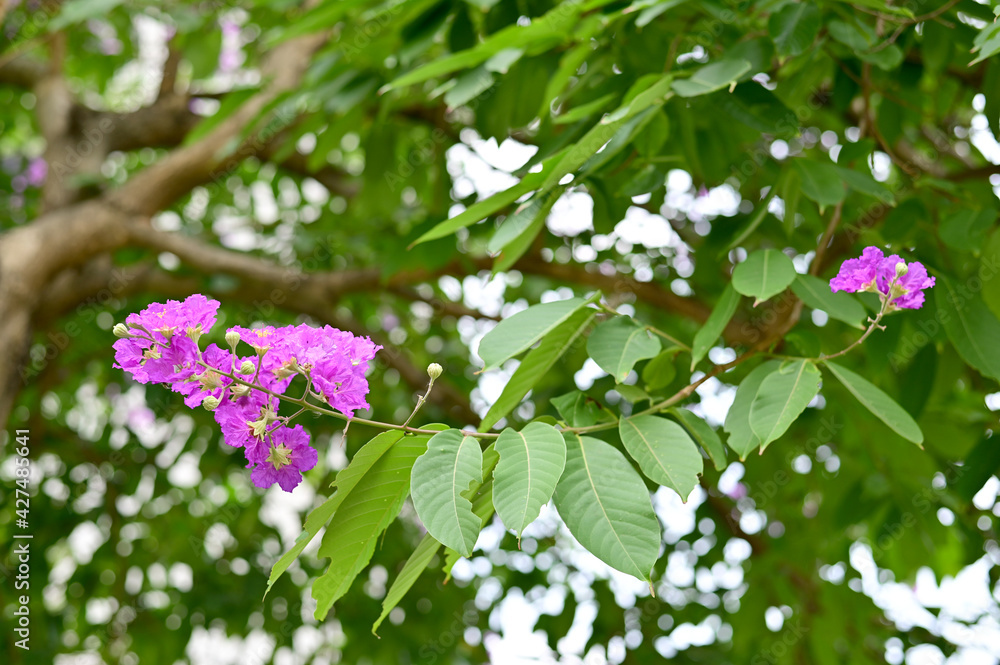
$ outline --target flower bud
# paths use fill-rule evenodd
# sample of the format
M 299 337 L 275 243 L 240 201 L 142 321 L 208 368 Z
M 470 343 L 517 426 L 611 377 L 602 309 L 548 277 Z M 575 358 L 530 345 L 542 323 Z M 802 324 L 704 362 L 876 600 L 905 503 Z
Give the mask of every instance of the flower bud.
M 443 369 L 441 365 L 437 363 L 431 363 L 427 368 L 427 372 L 430 378 L 434 380 L 441 376 Z
M 131 337 L 128 327 L 122 323 L 117 323 L 113 328 L 113 334 L 117 337 L 122 338 L 126 338 Z
M 239 373 L 243 375 L 250 375 L 254 373 L 256 368 L 253 362 L 249 360 L 245 360 L 242 364 L 240 368 Z
M 240 334 L 232 329 L 225 334 L 225 339 L 227 343 L 234 350 L 240 340 Z
M 236 385 L 232 385 L 230 389 L 232 394 L 237 397 L 245 396 L 245 395 L 249 394 L 250 390 L 249 386 L 240 384 Z
M 898 279 L 907 274 L 908 270 L 908 267 L 906 263 L 901 261 L 895 265 L 895 273 Z
M 202 405 L 206 410 L 210 411 L 214 411 L 220 404 L 220 400 L 212 396 L 208 396 L 203 400 Z

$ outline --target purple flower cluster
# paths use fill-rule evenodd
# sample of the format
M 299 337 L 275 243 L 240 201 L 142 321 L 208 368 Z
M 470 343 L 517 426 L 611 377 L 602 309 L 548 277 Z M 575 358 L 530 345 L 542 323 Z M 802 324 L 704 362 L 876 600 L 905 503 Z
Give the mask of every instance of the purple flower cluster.
M 231 351 L 210 343 L 203 352 L 197 341 L 214 326 L 219 302 L 196 293 L 182 302 L 155 303 L 114 328 L 120 339 L 115 343 L 116 365 L 141 383 L 163 383 L 184 397 L 185 404 L 192 408 L 203 405 L 213 411 L 227 444 L 244 449 L 254 484 L 264 489 L 276 483 L 290 493 L 301 481 L 302 473 L 314 467 L 319 455 L 309 444 L 309 434 L 299 425 L 291 427 L 286 417 L 279 416 L 279 396 L 285 393 L 295 375 L 304 375 L 309 382 L 310 394 L 351 418 L 355 410 L 369 408 L 366 398 L 369 388 L 365 375 L 370 362 L 381 347 L 364 338 L 328 326 L 317 328 L 307 325 L 257 328 L 231 327 L 225 336 Z M 248 356 L 236 356 L 236 346 L 241 340 L 253 350 Z M 235 374 L 269 392 L 252 388 L 233 380 L 226 374 Z
M 884 256 L 882 251 L 876 247 L 866 247 L 860 258 L 847 260 L 843 263 L 837 276 L 830 281 L 832 291 L 862 292 L 867 291 L 879 293 L 882 300 L 887 300 L 887 310 L 900 309 L 919 309 L 924 304 L 925 298 L 923 290 L 934 286 L 936 278 L 928 276 L 926 269 L 920 262 L 907 263 L 897 255 Z

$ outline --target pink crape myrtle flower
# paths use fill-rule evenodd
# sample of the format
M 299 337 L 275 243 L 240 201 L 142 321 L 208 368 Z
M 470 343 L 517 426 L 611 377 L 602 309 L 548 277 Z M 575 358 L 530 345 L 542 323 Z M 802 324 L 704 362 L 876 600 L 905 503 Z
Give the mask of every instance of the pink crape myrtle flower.
M 369 338 L 356 337 L 352 334 L 329 326 L 317 328 L 304 324 L 288 328 L 281 343 L 275 345 L 272 358 L 265 357 L 265 368 L 269 367 L 279 377 L 294 367 L 309 373 L 321 397 L 332 407 L 352 418 L 354 410 L 370 408 L 365 398 L 370 388 L 365 376 L 370 362 L 382 347 L 373 343 Z
M 318 463 L 318 452 L 309 445 L 309 435 L 299 424 L 293 428 L 280 427 L 270 435 L 266 455 L 252 470 L 251 479 L 258 488 L 267 488 L 276 483 L 286 492 L 291 492 L 301 481 L 303 472 L 310 470 Z
M 125 326 L 129 335 L 115 342 L 116 366 L 130 373 L 137 382 L 144 383 L 154 382 L 163 383 L 171 381 L 178 366 L 192 365 L 200 357 L 197 341 L 202 334 L 207 333 L 215 322 L 219 303 L 200 294 L 194 294 L 181 302 L 170 300 L 165 303 L 154 303 L 138 314 L 130 314 L 126 319 Z
M 211 366 L 211 369 L 195 363 L 189 363 L 185 365 L 172 377 L 170 389 L 185 396 L 184 402 L 190 408 L 195 408 L 201 405 L 205 398 L 210 397 L 220 399 L 226 387 L 233 383 L 230 378 L 215 371 L 232 372 L 233 357 L 231 353 L 211 343 L 205 350 L 202 356 L 202 361 Z
M 279 400 L 297 374 L 309 381 L 309 394 L 352 418 L 356 410 L 369 408 L 366 398 L 369 388 L 366 373 L 380 346 L 369 340 L 329 326 L 318 328 L 303 324 L 297 326 L 248 328 L 234 325 L 225 335 L 229 350 L 210 343 L 202 352 L 198 341 L 217 321 L 218 302 L 196 293 L 182 302 L 155 303 L 115 326 L 116 366 L 130 373 L 136 381 L 163 383 L 184 397 L 185 404 L 193 409 L 200 405 L 213 413 L 227 445 L 243 449 L 254 484 L 264 489 L 276 483 L 289 493 L 301 482 L 302 474 L 317 465 L 318 452 L 309 445 L 309 434 L 299 425 L 290 427 L 289 418 L 278 416 Z M 250 356 L 238 356 L 236 348 L 242 341 L 254 350 Z
M 250 391 L 247 395 L 224 399 L 214 412 L 215 418 L 221 429 L 225 443 L 233 447 L 244 448 L 249 462 L 256 463 L 257 457 L 255 453 L 266 438 L 266 433 L 277 422 L 278 400 L 259 391 Z
M 882 251 L 876 247 L 866 247 L 860 258 L 847 260 L 842 265 L 837 275 L 830 281 L 831 291 L 862 292 L 877 292 L 883 300 L 888 299 L 888 309 L 919 309 L 926 299 L 923 290 L 934 286 L 935 278 L 929 277 L 925 267 L 919 262 L 907 263 L 897 255 L 884 256 Z
M 901 309 L 920 309 L 926 300 L 923 290 L 934 286 L 936 281 L 934 277 L 928 276 L 926 268 L 920 262 L 905 263 L 903 259 L 896 255 L 891 255 L 885 259 L 880 267 L 880 290 L 887 289 L 897 271 L 897 266 L 901 264 L 906 267 L 906 271 L 899 278 L 896 285 L 902 289 L 902 294 L 894 298 L 890 304 Z

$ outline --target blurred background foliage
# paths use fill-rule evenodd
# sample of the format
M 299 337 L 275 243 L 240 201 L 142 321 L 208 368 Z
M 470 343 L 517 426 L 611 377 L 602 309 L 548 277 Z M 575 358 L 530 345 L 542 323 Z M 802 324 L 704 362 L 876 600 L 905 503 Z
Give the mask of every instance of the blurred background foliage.
M 990 439 L 1000 404 L 994 350 L 972 359 L 935 304 L 898 315 L 844 362 L 896 398 L 922 424 L 926 449 L 916 450 L 864 410 L 840 385 L 825 384 L 819 399 L 765 455 L 710 469 L 688 505 L 661 489 L 654 500 L 665 527 L 665 551 L 655 570 L 657 598 L 582 553 L 550 510 L 520 544 L 495 523 L 448 583 L 436 559 L 374 638 L 370 630 L 387 587 L 422 535 L 411 507 L 390 527 L 367 569 L 323 624 L 314 621 L 307 582 L 323 569 L 312 547 L 262 600 L 271 564 L 289 547 L 337 472 L 375 431 L 307 418 L 321 461 L 292 496 L 257 490 L 210 417 L 158 387 L 133 386 L 112 364 L 111 326 L 151 302 L 202 291 L 223 301 L 224 317 L 210 341 L 232 324 L 324 322 L 374 338 L 386 347 L 370 377 L 372 412 L 384 420 L 405 420 L 432 360 L 446 368 L 425 419 L 460 426 L 477 422 L 517 363 L 478 376 L 477 341 L 500 318 L 534 303 L 600 289 L 615 307 L 689 343 L 747 251 L 776 247 L 826 279 L 867 244 L 890 247 L 964 288 L 985 337 L 999 328 L 997 189 L 1000 184 L 1000 29 L 987 2 L 598 0 L 410 0 L 272 1 L 8 0 L 0 10 L 0 248 L 45 271 L 0 266 L 5 322 L 25 321 L 23 337 L 3 337 L 6 370 L 0 535 L 13 542 L 14 428 L 31 431 L 32 651 L 15 649 L 9 626 L 15 602 L 12 578 L 2 584 L 4 662 L 213 663 L 514 662 L 515 653 L 559 662 L 882 663 L 996 662 L 1000 655 L 996 521 L 1000 448 Z M 745 301 L 709 358 L 716 363 L 763 340 L 784 353 L 806 355 L 843 348 L 859 331 L 785 294 L 754 309 Z M 487 250 L 522 192 L 453 233 L 407 250 L 419 236 L 574 148 L 579 161 L 498 257 Z M 600 402 L 618 403 L 614 380 L 590 366 L 579 344 L 538 385 L 510 423 L 553 412 L 548 399 L 578 387 Z M 651 394 L 670 394 L 693 380 L 684 352 L 634 377 Z M 747 366 L 700 390 L 691 403 L 717 427 Z M 667 74 L 681 84 L 623 124 L 610 114 Z

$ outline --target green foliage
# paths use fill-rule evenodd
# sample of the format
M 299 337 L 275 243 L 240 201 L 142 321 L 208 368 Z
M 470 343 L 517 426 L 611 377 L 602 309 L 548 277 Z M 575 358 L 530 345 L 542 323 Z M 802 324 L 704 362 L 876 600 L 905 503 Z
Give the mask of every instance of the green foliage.
M 737 265 L 733 272 L 732 286 L 739 293 L 755 298 L 755 305 L 784 291 L 796 278 L 794 266 L 791 260 L 780 251 L 768 249 L 755 252 L 749 255 L 746 260 Z
M 703 326 L 695 336 L 692 346 L 691 357 L 691 370 L 705 357 L 711 347 L 715 344 L 738 307 L 740 300 L 740 295 L 731 283 L 723 291 L 711 314 Z
M 995 6 L 965 1 L 930 7 L 880 1 L 699 3 L 682 0 L 536 0 L 163 3 L 75 0 L 8 7 L 0 58 L 0 320 L 34 330 L 5 348 L 23 376 L 7 430 L 28 426 L 39 443 L 32 481 L 32 618 L 39 663 L 95 651 L 105 663 L 187 663 L 193 641 L 210 632 L 235 640 L 262 631 L 276 646 L 261 662 L 281 661 L 303 627 L 323 633 L 316 662 L 486 662 L 483 637 L 511 592 L 548 611 L 531 628 L 564 658 L 587 660 L 625 638 L 627 661 L 881 663 L 890 644 L 955 651 L 953 623 L 939 634 L 897 622 L 873 602 L 852 557 L 859 543 L 870 548 L 880 579 L 910 585 L 922 567 L 941 579 L 978 560 L 996 536 L 996 517 L 978 493 L 1000 470 L 994 412 L 1000 369 L 1000 238 L 989 136 L 1000 137 L 1000 39 Z M 321 458 L 277 518 L 272 496 L 257 491 L 211 415 L 157 386 L 129 385 L 112 363 L 110 325 L 149 304 L 197 291 L 226 302 L 210 343 L 229 325 L 323 323 L 371 336 L 384 347 L 369 373 L 371 411 L 352 423 L 300 415 Z M 924 264 L 937 281 L 922 309 L 891 312 L 870 328 L 880 305 L 875 294 L 832 293 L 828 280 L 868 245 Z M 22 253 L 65 257 L 32 292 L 10 291 L 32 311 L 9 317 L 3 284 L 23 284 L 5 268 Z M 142 225 L 71 237 L 69 222 L 123 209 L 123 195 L 166 202 L 135 217 Z M 646 581 L 666 603 L 639 594 L 633 603 L 580 553 L 582 547 L 613 568 Z M 148 20 L 160 23 L 176 68 L 172 91 L 148 57 Z M 434 361 L 446 369 L 410 424 L 424 433 L 382 432 L 368 420 L 401 426 L 427 385 L 422 368 Z M 672 640 L 676 626 L 717 626 L 708 645 Z M 65 216 L 32 243 L 14 244 L 55 212 Z M 578 654 L 566 651 L 570 629 L 586 636 Z M 0 514 L 0 536 L 13 543 L 13 518 Z M 785 621 L 775 634 L 760 621 L 777 610 Z M 29 168 L 49 163 L 44 186 Z M 78 543 L 96 532 L 90 559 Z M 9 505 L 16 484 L 4 482 L 0 494 Z M 166 182 L 155 176 L 181 163 Z
M 564 468 L 566 459 L 566 445 L 561 434 L 552 426 L 539 422 L 533 422 L 519 432 L 509 429 L 504 430 L 496 442 L 496 450 L 500 458 L 494 473 L 494 502 L 497 513 L 507 528 L 516 532 L 519 538 L 527 525 L 536 519 L 541 509 L 551 499 Z
M 410 490 L 410 475 L 416 459 L 428 450 L 430 436 L 400 436 L 371 467 L 360 481 L 336 509 L 318 551 L 319 557 L 331 559 L 327 571 L 314 582 L 312 592 L 317 602 L 316 619 L 323 619 L 336 601 L 346 593 L 357 575 L 368 565 L 378 540 L 398 514 Z
M 842 321 L 858 329 L 863 329 L 862 321 L 866 315 L 864 308 L 855 297 L 844 291 L 834 292 L 829 288 L 829 284 L 811 275 L 797 275 L 791 286 L 793 293 L 807 306 L 824 312 L 832 318 Z
M 597 325 L 588 337 L 587 350 L 598 366 L 612 376 L 618 382 L 623 382 L 627 377 L 636 363 L 642 360 L 651 358 L 659 354 L 661 348 L 659 339 L 629 317 L 616 316 Z
M 467 556 L 471 553 L 481 526 L 480 521 L 473 512 L 471 503 L 465 494 L 473 483 L 482 483 L 482 453 L 476 440 L 457 430 L 446 430 L 428 440 L 426 453 L 420 456 L 412 468 L 412 479 L 414 508 L 431 535 L 441 543 Z
M 919 426 L 908 413 L 880 389 L 859 375 L 847 369 L 825 360 L 825 365 L 836 378 L 870 411 L 901 436 L 919 445 L 923 442 L 924 438 Z
M 535 305 L 502 321 L 481 340 L 478 352 L 486 364 L 485 369 L 498 366 L 503 362 L 529 348 L 568 319 L 578 310 L 590 301 L 581 297 L 544 304 Z
M 567 455 L 565 470 L 556 489 L 554 499 L 556 508 L 572 534 L 587 549 L 611 567 L 645 580 L 650 580 L 650 574 L 660 550 L 660 529 L 652 508 L 647 490 L 641 479 L 618 450 L 606 442 L 590 437 L 566 434 Z
M 762 451 L 785 432 L 817 394 L 820 386 L 820 373 L 813 362 L 805 360 L 798 360 L 784 365 L 763 379 L 750 407 L 749 422 L 754 434 L 760 442 Z
M 681 426 L 667 419 L 650 415 L 639 415 L 619 420 L 619 432 L 626 449 L 645 475 L 655 482 L 675 490 L 685 502 L 697 483 L 703 468 L 702 458 L 694 443 Z

